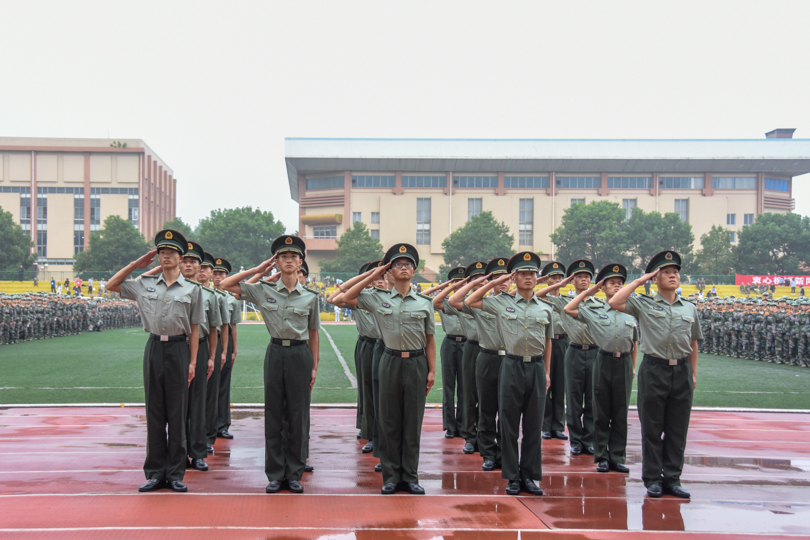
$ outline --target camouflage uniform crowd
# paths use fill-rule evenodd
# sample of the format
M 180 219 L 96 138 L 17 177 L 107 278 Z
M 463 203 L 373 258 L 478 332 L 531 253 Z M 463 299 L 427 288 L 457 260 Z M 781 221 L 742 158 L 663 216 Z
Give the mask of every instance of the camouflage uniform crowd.
M 0 346 L 26 341 L 71 335 L 86 331 L 140 326 L 140 316 L 136 302 L 118 299 L 72 297 L 48 293 L 38 293 L 10 295 L 0 293 Z
M 810 299 L 802 297 L 772 299 L 766 294 L 756 298 L 738 298 L 732 297 L 704 299 L 698 301 L 698 308 L 705 339 L 699 343 L 700 351 L 706 353 L 810 368 Z

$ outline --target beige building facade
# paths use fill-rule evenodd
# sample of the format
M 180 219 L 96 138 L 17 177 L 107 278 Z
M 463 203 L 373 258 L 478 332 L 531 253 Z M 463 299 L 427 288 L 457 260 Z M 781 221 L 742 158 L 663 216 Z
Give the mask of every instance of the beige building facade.
M 618 203 L 630 214 L 635 206 L 645 211 L 674 212 L 691 224 L 698 248 L 700 236 L 717 224 L 727 228 L 733 243 L 739 230 L 765 212 L 791 212 L 795 205 L 792 195 L 793 177 L 810 172 L 810 140 L 791 139 L 792 130 L 776 130 L 761 140 L 497 140 L 287 139 L 286 162 L 292 199 L 299 203 L 299 232 L 307 241 L 310 269 L 317 272 L 321 260 L 333 258 L 337 238 L 355 221 L 363 222 L 385 247 L 401 241 L 416 245 L 430 272 L 443 264 L 442 240 L 481 211 L 492 211 L 496 219 L 507 224 L 515 238 L 513 249 L 539 252 L 545 261 L 555 257 L 550 235 L 560 224 L 566 207 L 603 199 Z
M 16 222 L 31 234 L 40 265 L 47 264 L 51 270 L 71 270 L 76 253 L 87 248 L 91 231 L 99 230 L 108 216 L 117 215 L 132 222 L 145 237 L 149 238 L 159 230 L 164 222 L 175 218 L 177 180 L 172 169 L 143 141 L 138 139 L 81 139 L 0 137 L 0 208 L 12 214 Z

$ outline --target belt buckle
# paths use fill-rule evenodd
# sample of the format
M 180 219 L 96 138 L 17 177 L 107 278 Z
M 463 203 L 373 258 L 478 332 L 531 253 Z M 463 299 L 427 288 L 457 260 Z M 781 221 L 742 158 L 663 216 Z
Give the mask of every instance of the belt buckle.
M 457 342 L 461 342 L 462 340 L 462 338 L 460 337 L 456 337 L 455 340 Z
M 668 365 L 670 366 L 674 366 L 678 365 L 678 360 L 676 359 L 669 359 L 668 361 Z
M 622 356 L 622 354 L 620 353 L 614 353 L 613 356 L 618 358 Z
M 583 345 L 582 348 L 582 350 L 589 350 L 590 346 L 588 345 Z
M 499 356 L 504 356 L 506 355 L 506 351 L 504 350 L 499 350 L 497 351 Z
M 523 356 L 523 362 L 525 363 L 529 363 L 532 361 L 532 357 L 530 356 Z
M 169 336 L 160 335 L 160 341 L 163 342 L 168 342 L 169 340 Z
M 402 358 L 409 358 L 410 356 L 410 352 L 409 352 L 405 351 L 407 352 L 402 352 L 401 355 Z
M 291 343 L 290 344 L 290 340 L 282 340 L 282 346 L 285 347 L 289 347 Z

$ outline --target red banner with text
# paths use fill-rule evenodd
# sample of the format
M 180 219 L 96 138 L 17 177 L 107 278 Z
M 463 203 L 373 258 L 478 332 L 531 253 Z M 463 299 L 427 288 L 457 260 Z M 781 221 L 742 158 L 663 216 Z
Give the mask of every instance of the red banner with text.
M 806 285 L 810 285 L 810 276 L 791 276 L 783 275 L 779 276 L 773 275 L 741 275 L 737 274 L 735 277 L 735 285 L 769 285 L 773 284 L 777 286 L 792 286 L 792 281 L 795 281 L 795 286 L 800 287 Z

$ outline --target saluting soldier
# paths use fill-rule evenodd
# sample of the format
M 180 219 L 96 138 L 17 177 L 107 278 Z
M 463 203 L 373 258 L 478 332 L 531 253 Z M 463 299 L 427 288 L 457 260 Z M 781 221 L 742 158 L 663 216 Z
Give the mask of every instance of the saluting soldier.
M 228 431 L 231 423 L 230 403 L 232 371 L 237 353 L 237 324 L 241 322 L 241 311 L 239 301 L 232 292 L 226 291 L 224 298 L 227 302 L 228 316 L 227 320 L 223 320 L 223 324 L 228 324 L 229 337 L 227 343 L 223 343 L 223 352 L 225 352 L 225 359 L 221 364 L 217 405 L 217 428 L 216 438 L 233 439 L 233 435 Z M 213 278 L 216 288 L 223 289 L 221 282 L 227 278 L 232 270 L 231 262 L 221 257 L 217 257 L 213 270 Z
M 206 424 L 207 454 L 215 454 L 213 445 L 217 440 L 218 415 L 219 409 L 218 405 L 221 368 L 225 361 L 229 349 L 230 327 L 229 323 L 231 315 L 229 308 L 228 294 L 217 288 L 211 288 L 217 301 L 220 324 L 218 328 L 216 345 L 214 353 L 214 369 L 206 384 Z M 198 275 L 198 281 L 208 287 L 211 283 L 213 278 L 214 268 L 217 264 L 217 260 L 209 252 L 204 252 L 204 257 Z M 219 265 L 222 269 L 231 267 L 229 263 L 220 259 Z
M 625 286 L 610 299 L 609 304 L 613 309 L 630 314 L 638 320 L 643 338 L 640 346 L 644 357 L 638 371 L 638 409 L 642 432 L 642 477 L 649 496 L 658 497 L 665 493 L 684 498 L 690 498 L 689 492 L 682 488 L 680 479 L 682 472 L 693 394 L 696 383 L 698 355 L 696 342 L 703 337 L 695 305 L 676 293 L 680 283 L 681 255 L 672 250 L 665 250 L 653 256 L 647 266 L 645 275 Z M 648 279 L 653 279 L 658 287 L 657 295 L 630 295 Z
M 608 301 L 620 290 L 626 281 L 627 271 L 622 264 L 611 263 L 602 268 L 596 278 L 597 283 L 573 299 L 563 310 L 566 314 L 589 325 L 590 331 L 599 349 L 593 365 L 594 445 L 594 460 L 597 465 L 596 470 L 602 474 L 612 470 L 628 474 L 629 468 L 625 467 L 628 426 L 628 414 L 636 363 L 636 353 L 638 338 L 637 321 L 631 315 L 615 310 L 608 304 L 582 303 L 585 299 L 594 295 L 600 290 L 604 290 Z
M 351 287 L 343 297 L 343 302 L 369 311 L 374 315 L 384 340 L 385 348 L 379 363 L 379 391 L 380 401 L 378 413 L 379 441 L 375 440 L 375 448 L 380 455 L 383 478 L 382 494 L 394 494 L 398 489 L 413 494 L 425 494 L 424 490 L 418 483 L 418 469 L 422 422 L 424 417 L 426 396 L 434 384 L 435 374 L 435 325 L 431 298 L 413 292 L 410 286 L 419 258 L 417 250 L 409 244 L 396 244 L 385 253 L 383 265 L 367 273 L 365 278 Z M 361 294 L 364 289 L 390 269 L 396 284 L 388 294 Z
M 186 492 L 188 487 L 182 482 L 186 468 L 187 451 L 185 435 L 188 388 L 195 376 L 199 337 L 199 324 L 205 322 L 204 307 L 201 289 L 187 281 L 180 273 L 180 264 L 188 246 L 186 239 L 177 231 L 163 230 L 156 235 L 155 242 L 156 248 L 116 273 L 107 283 L 108 290 L 120 293 L 122 297 L 137 301 L 145 330 L 150 336 L 145 349 L 143 366 L 147 425 L 147 453 L 143 468 L 147 482 L 138 488 L 142 493 L 161 489 L 166 482 L 173 491 Z M 146 268 L 157 255 L 162 271 L 159 275 L 132 280 L 125 280 L 135 269 Z
M 507 266 L 508 273 L 485 284 L 467 298 L 466 303 L 470 308 L 479 309 L 498 316 L 507 353 L 501 365 L 499 377 L 499 416 L 502 439 L 502 478 L 507 480 L 506 494 L 517 495 L 522 491 L 534 495 L 542 495 L 543 491 L 534 481 L 542 479 L 541 428 L 551 359 L 544 354 L 550 349 L 553 334 L 552 305 L 534 295 L 540 263 L 539 255 L 531 252 L 521 252 L 511 258 Z M 502 294 L 492 297 L 484 297 L 489 290 L 508 282 L 511 278 L 516 284 L 516 295 Z M 522 418 L 523 435 L 518 458 L 518 441 Z
M 456 312 L 445 311 L 442 303 L 437 307 L 434 303 L 434 308 L 438 310 L 445 336 L 440 349 L 443 388 L 442 393 L 443 427 L 446 438 L 460 437 L 463 423 L 463 359 L 464 345 L 467 339 L 464 335 L 459 316 Z M 447 275 L 450 284 L 464 279 L 464 267 L 457 267 L 450 270 Z
M 555 333 L 551 343 L 550 385 L 546 397 L 542 433 L 544 439 L 552 439 L 568 440 L 568 436 L 564 434 L 565 426 L 565 356 L 570 342 L 559 312 L 555 310 L 553 314 L 554 329 Z M 545 277 L 547 286 L 555 285 L 565 278 L 565 265 L 558 261 L 551 261 L 544 266 L 541 272 L 541 277 Z M 558 288 L 547 295 L 555 298 L 561 296 Z
M 270 247 L 282 276 L 274 286 L 266 283 L 239 283 L 255 274 L 263 274 L 274 261 L 270 259 L 255 268 L 227 277 L 221 284 L 224 289 L 241 295 L 259 308 L 271 338 L 264 360 L 265 429 L 265 472 L 269 482 L 266 488 L 266 493 L 277 493 L 282 487 L 282 482 L 286 481 L 288 489 L 294 493 L 303 493 L 304 489 L 300 482 L 305 468 L 308 449 L 307 443 L 311 394 L 316 379 L 319 357 L 319 335 L 320 321 L 317 295 L 304 288 L 298 280 L 298 272 L 304 259 L 305 247 L 303 240 L 296 236 L 283 235 L 276 238 Z

